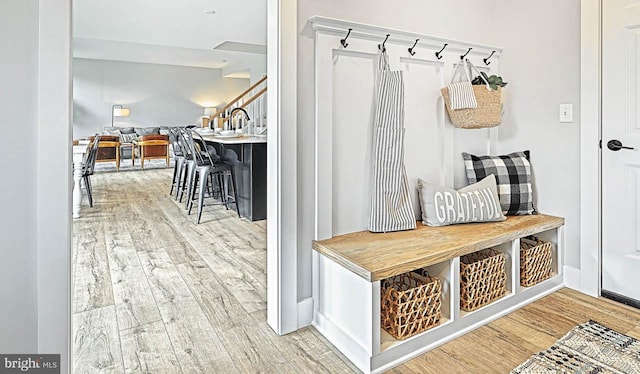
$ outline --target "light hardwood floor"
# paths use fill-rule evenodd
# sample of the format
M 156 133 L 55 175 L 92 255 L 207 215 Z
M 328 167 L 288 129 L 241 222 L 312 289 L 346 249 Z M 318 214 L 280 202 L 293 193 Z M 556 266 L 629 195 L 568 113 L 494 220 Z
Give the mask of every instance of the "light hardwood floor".
M 73 253 L 74 273 L 72 302 L 74 335 L 73 363 L 75 373 L 349 373 L 358 371 L 312 327 L 281 337 L 276 335 L 266 324 L 266 277 L 265 222 L 250 223 L 220 206 L 206 208 L 200 225 L 194 225 L 194 216 L 187 216 L 183 208 L 167 195 L 171 173 L 170 168 L 116 173 L 98 173 L 93 178 L 95 208 L 83 207 L 82 218 L 74 221 Z M 593 319 L 617 330 L 640 338 L 640 314 L 636 310 L 567 290 L 562 290 L 391 370 L 392 373 L 506 373 L 534 353 L 546 348 L 577 324 Z

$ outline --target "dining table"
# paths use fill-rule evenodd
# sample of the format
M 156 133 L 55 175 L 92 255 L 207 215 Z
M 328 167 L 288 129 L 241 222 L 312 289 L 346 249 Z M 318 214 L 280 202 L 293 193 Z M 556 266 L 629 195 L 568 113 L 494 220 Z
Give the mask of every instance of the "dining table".
M 89 142 L 88 140 L 84 142 L 80 141 L 77 145 L 73 145 L 73 183 L 72 206 L 72 212 L 73 218 L 80 218 L 82 195 L 81 186 L 83 162 L 84 157 L 89 147 Z

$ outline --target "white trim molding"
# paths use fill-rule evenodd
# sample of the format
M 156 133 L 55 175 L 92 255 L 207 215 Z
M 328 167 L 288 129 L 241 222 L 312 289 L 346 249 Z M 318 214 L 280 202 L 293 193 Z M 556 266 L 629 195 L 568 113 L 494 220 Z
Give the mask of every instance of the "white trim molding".
M 504 48 L 495 46 L 439 37 L 430 35 L 372 25 L 343 20 L 320 16 L 313 16 L 307 21 L 314 31 L 337 36 L 343 37 L 348 29 L 352 29 L 349 38 L 356 38 L 365 40 L 381 42 L 388 33 L 390 35 L 386 43 L 402 44 L 409 46 L 413 45 L 416 39 L 420 39 L 420 43 L 415 47 L 422 48 L 433 48 L 440 49 L 445 43 L 448 44 L 446 49 L 447 53 L 454 52 L 466 53 L 469 48 L 473 48 L 471 54 L 477 54 L 485 56 L 495 50 L 494 58 L 499 58 Z
M 38 97 L 37 168 L 37 200 L 37 319 L 38 333 L 37 352 L 61 354 L 60 373 L 72 372 L 70 354 L 72 330 L 71 317 L 71 248 L 72 134 L 71 114 L 72 102 L 72 83 L 71 64 L 72 60 L 71 33 L 72 21 L 71 0 L 39 1 L 37 18 L 39 29 Z
M 602 0 L 582 0 L 581 5 L 581 140 L 581 201 L 580 246 L 581 250 L 580 263 L 580 279 L 579 290 L 593 296 L 599 296 L 600 292 L 601 236 L 601 215 L 600 202 L 601 198 L 600 181 L 601 171 L 599 142 L 601 138 L 601 28 Z
M 579 269 L 568 265 L 564 265 L 563 269 L 564 278 L 566 287 L 576 290 L 580 291 L 580 280 L 581 274 Z
M 297 100 L 297 0 L 268 0 L 268 36 L 267 67 L 269 79 L 268 102 L 268 120 L 269 124 L 267 154 L 267 317 L 268 323 L 275 332 L 282 335 L 298 329 L 297 274 L 297 134 L 296 130 L 297 114 L 296 110 Z
M 312 297 L 308 297 L 298 302 L 298 328 L 302 328 L 311 325 L 313 320 L 314 303 Z

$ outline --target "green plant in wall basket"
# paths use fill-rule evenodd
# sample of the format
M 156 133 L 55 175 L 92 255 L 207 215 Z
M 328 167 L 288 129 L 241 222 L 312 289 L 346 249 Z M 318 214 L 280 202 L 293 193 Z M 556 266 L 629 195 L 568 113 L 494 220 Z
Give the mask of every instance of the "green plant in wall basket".
M 492 89 L 493 90 L 497 90 L 498 87 L 505 87 L 508 83 L 503 81 L 502 77 L 494 75 L 489 76 L 485 73 L 484 72 L 480 72 L 489 84 Z M 472 80 L 472 84 L 475 85 L 483 85 L 486 83 L 485 82 L 479 75 Z

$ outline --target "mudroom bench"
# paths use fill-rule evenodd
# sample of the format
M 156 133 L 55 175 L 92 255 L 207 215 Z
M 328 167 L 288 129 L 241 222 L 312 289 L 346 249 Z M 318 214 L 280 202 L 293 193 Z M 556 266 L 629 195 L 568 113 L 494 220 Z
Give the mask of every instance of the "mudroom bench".
M 563 236 L 564 218 L 540 214 L 527 216 L 510 216 L 506 221 L 436 227 L 427 227 L 418 222 L 418 228 L 410 231 L 377 234 L 366 231 L 351 233 L 313 242 L 314 256 L 314 326 L 361 370 L 366 373 L 382 371 L 388 369 L 485 324 L 563 287 L 564 283 L 562 271 L 564 244 Z M 425 331 L 401 340 L 396 339 L 381 328 L 381 281 L 419 269 L 425 269 L 430 276 L 439 279 L 441 284 L 441 316 L 438 324 Z M 460 256 L 491 248 L 505 258 L 506 294 L 493 302 L 469 313 L 460 308 Z M 547 279 L 529 287 L 522 286 L 520 280 L 520 239 L 531 235 L 551 244 L 551 274 Z

